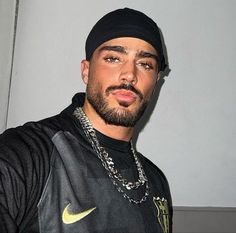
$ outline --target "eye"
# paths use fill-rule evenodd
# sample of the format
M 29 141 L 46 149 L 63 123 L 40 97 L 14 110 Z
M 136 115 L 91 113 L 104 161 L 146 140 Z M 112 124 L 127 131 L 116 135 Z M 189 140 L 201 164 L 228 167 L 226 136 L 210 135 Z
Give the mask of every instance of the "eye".
M 152 63 L 146 62 L 140 62 L 139 65 L 141 66 L 146 70 L 153 70 L 154 67 L 153 67 Z
M 107 56 L 109 57 L 105 57 L 104 60 L 107 62 L 112 63 L 116 63 L 120 62 L 120 59 L 118 57 L 112 56 Z

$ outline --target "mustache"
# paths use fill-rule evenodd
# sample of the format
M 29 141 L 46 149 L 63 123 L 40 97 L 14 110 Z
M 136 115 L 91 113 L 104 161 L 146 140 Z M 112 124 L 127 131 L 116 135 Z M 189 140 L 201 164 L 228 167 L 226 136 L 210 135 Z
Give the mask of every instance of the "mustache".
M 111 86 L 106 89 L 106 93 L 107 95 L 111 92 L 115 90 L 126 90 L 134 92 L 137 96 L 138 95 L 140 99 L 143 99 L 143 94 L 138 90 L 130 84 L 122 84 L 118 86 L 113 85 L 115 86 Z

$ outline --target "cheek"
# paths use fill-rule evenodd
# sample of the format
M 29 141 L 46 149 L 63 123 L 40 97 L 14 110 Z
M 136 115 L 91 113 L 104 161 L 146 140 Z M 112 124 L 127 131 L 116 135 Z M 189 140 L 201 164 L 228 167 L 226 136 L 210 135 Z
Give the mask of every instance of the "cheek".
M 95 66 L 97 67 L 92 67 L 90 71 L 90 78 L 93 80 L 95 80 L 99 82 L 103 82 L 107 80 L 110 80 L 110 77 L 109 77 L 112 72 L 108 69 L 105 68 L 104 65 L 102 65 L 98 64 L 98 65 Z
M 144 91 L 142 91 L 145 97 L 145 99 L 149 99 L 151 96 L 155 87 L 156 83 L 156 79 L 153 77 L 150 78 L 150 77 L 146 79 L 143 83 L 142 85 L 141 83 L 140 89 L 142 90 Z
M 88 79 L 87 89 L 89 89 L 91 94 L 91 92 L 98 93 L 104 93 L 106 89 L 109 85 L 110 84 L 106 81 L 108 80 L 107 76 L 105 76 L 103 72 L 95 71 L 97 72 L 91 72 Z
M 109 82 L 111 85 L 112 81 L 114 83 L 116 81 L 117 81 L 118 74 L 116 70 L 114 69 L 108 69 L 104 68 L 104 70 L 101 66 L 101 70 L 99 71 L 99 75 L 98 73 L 100 79 L 103 79 L 100 81 L 104 81 L 103 82 L 108 84 Z

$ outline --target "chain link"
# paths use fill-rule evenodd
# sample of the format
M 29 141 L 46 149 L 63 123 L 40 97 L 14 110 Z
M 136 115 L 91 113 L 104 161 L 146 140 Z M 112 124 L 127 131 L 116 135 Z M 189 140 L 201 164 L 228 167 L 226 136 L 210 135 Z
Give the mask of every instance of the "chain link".
M 141 163 L 131 141 L 131 150 L 137 167 L 138 175 L 138 180 L 134 182 L 127 181 L 118 171 L 115 167 L 114 163 L 112 159 L 107 152 L 104 147 L 101 147 L 97 138 L 96 133 L 89 120 L 83 111 L 81 107 L 76 108 L 73 114 L 80 122 L 84 132 L 93 149 L 96 153 L 107 173 L 113 184 L 116 188 L 122 195 L 126 199 L 131 203 L 137 204 L 141 204 L 141 203 L 146 201 L 149 194 L 149 189 L 148 180 L 145 173 Z M 145 193 L 141 199 L 135 199 L 131 197 L 126 193 L 122 187 L 126 188 L 128 190 L 138 189 L 140 187 L 144 185 L 145 183 Z M 120 182 L 122 186 L 121 186 L 117 183 Z

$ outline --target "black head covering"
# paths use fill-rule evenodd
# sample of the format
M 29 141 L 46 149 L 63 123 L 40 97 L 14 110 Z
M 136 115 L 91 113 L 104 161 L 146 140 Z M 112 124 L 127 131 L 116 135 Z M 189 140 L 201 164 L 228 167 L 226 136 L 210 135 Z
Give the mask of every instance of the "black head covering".
M 123 9 L 119 9 L 111 12 L 102 17 L 94 26 L 87 37 L 85 49 L 86 51 L 86 59 L 90 60 L 94 52 L 98 46 L 107 41 L 115 38 L 124 37 L 132 37 L 141 39 L 151 44 L 156 50 L 158 54 L 159 60 L 159 71 L 163 71 L 165 67 L 165 59 L 163 53 L 163 49 L 160 34 L 159 28 L 153 20 L 143 13 L 129 8 L 125 8 Z

